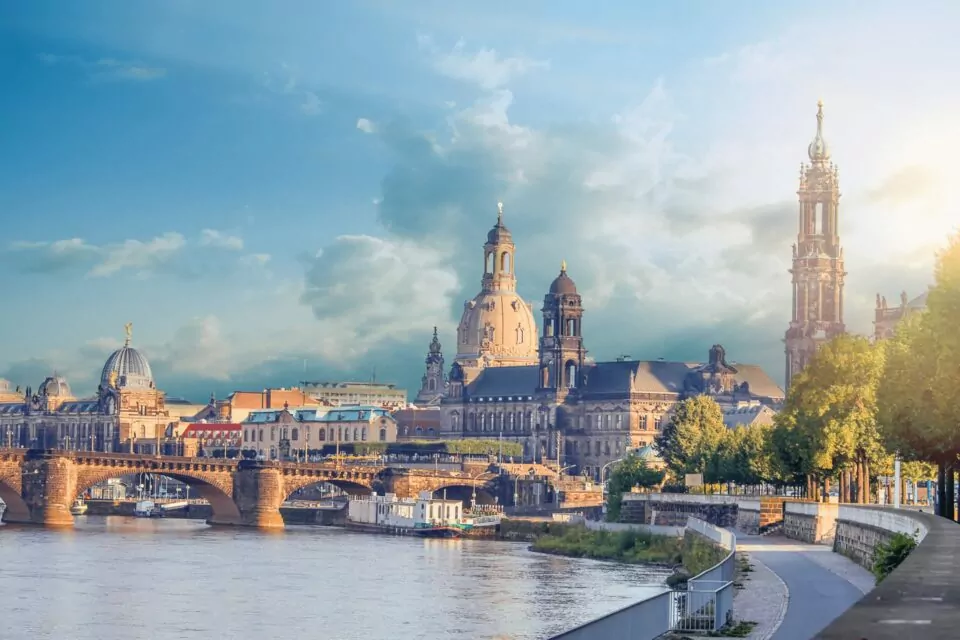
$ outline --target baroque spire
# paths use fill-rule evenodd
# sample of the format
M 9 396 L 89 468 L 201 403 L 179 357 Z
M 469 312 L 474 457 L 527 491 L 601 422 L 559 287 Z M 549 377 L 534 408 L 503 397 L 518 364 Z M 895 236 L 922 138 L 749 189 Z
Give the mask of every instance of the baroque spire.
M 815 137 L 808 147 L 808 155 L 812 163 L 822 164 L 826 163 L 830 157 L 830 149 L 823 135 L 823 121 L 824 117 L 823 110 L 824 103 L 820 99 L 817 104 L 818 108 L 817 115 L 817 128 Z

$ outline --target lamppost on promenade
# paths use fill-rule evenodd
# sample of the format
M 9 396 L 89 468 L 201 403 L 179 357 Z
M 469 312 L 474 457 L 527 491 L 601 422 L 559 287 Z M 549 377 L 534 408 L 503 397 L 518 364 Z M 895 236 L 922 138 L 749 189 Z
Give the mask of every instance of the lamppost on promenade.
M 472 487 L 473 485 L 472 495 L 471 510 L 475 509 L 477 497 L 476 482 L 477 479 L 486 473 L 486 471 L 483 471 L 472 477 Z

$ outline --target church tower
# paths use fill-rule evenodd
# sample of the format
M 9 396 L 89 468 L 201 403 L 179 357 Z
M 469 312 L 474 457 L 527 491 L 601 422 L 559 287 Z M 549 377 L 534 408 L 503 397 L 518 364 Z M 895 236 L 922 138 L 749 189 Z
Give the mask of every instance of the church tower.
M 843 319 L 843 288 L 845 275 L 842 248 L 840 244 L 838 207 L 840 195 L 838 169 L 830 159 L 830 149 L 823 135 L 823 101 L 818 103 L 816 135 L 808 147 L 809 163 L 801 163 L 799 191 L 798 242 L 793 245 L 792 268 L 792 316 L 785 338 L 786 366 L 786 387 L 790 385 L 791 379 L 807 365 L 820 345 L 845 331 Z
M 540 363 L 538 391 L 552 395 L 561 401 L 569 392 L 578 388 L 582 378 L 581 373 L 587 353 L 584 347 L 581 326 L 583 311 L 581 298 L 574 282 L 567 274 L 565 262 L 562 262 L 560 273 L 551 284 L 549 291 L 544 299 L 542 336 L 540 342 Z
M 437 327 L 434 327 L 433 335 L 425 361 L 426 369 L 422 381 L 421 387 L 415 399 L 415 404 L 422 405 L 435 404 L 442 396 L 445 390 L 444 361 L 441 344 L 438 338 Z

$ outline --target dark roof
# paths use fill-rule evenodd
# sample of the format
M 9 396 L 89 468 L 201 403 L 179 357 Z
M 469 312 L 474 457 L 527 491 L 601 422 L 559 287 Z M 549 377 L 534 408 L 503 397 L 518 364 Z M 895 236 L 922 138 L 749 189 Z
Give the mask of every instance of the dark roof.
M 532 396 L 535 392 L 539 382 L 537 365 L 530 365 L 526 366 L 493 367 L 482 370 L 476 379 L 467 386 L 468 394 L 473 397 L 503 397 Z
M 504 226 L 502 222 L 498 222 L 488 233 L 487 240 L 489 244 L 499 244 L 502 242 L 512 242 L 512 236 L 509 230 Z
M 553 281 L 550 286 L 549 292 L 552 294 L 577 294 L 577 289 L 575 283 L 567 274 L 564 268 L 557 277 Z

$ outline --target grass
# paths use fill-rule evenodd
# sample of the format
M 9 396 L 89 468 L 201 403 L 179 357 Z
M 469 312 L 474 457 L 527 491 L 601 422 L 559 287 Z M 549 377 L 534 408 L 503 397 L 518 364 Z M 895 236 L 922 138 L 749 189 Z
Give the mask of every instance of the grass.
M 610 560 L 631 564 L 679 564 L 683 559 L 683 544 L 680 538 L 658 535 L 640 531 L 626 531 L 614 532 L 589 530 L 585 527 L 571 527 L 559 534 L 547 534 L 536 539 L 530 549 L 535 551 L 573 557 Z

